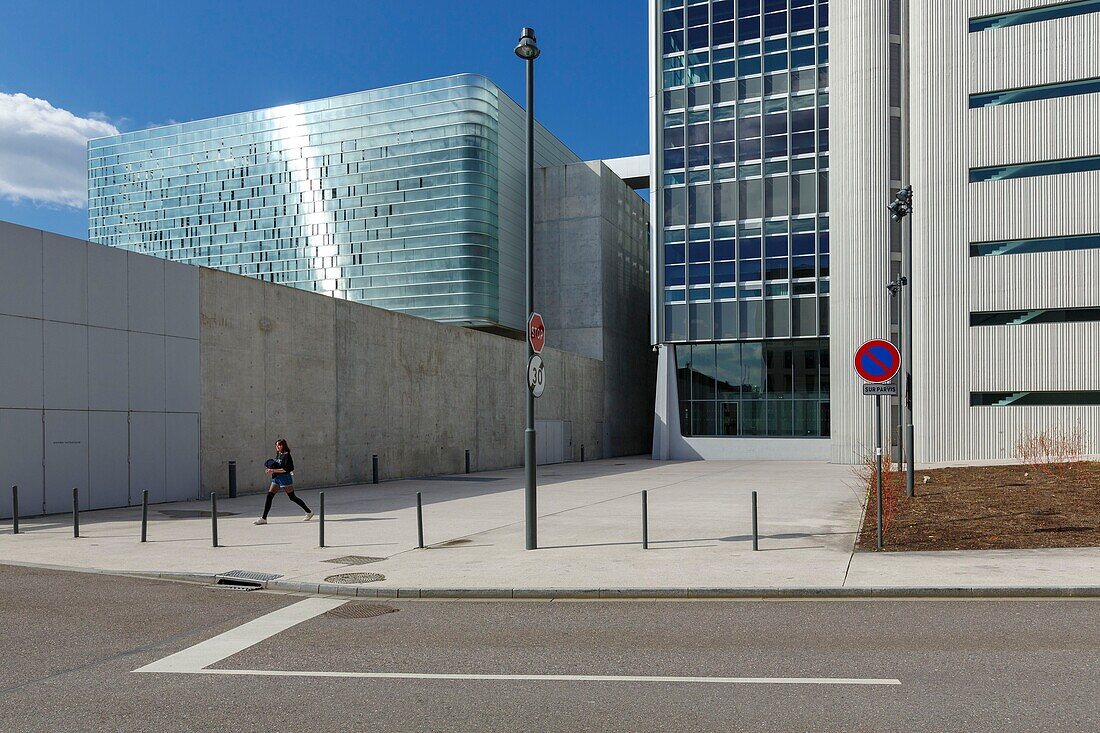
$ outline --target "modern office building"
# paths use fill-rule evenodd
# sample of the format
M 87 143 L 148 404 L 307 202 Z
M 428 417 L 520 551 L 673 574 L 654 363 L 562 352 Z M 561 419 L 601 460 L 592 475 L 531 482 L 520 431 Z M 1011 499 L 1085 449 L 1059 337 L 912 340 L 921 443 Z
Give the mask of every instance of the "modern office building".
M 908 50 L 909 69 L 901 68 L 904 141 L 914 193 L 912 282 L 914 303 L 913 403 L 917 464 L 1013 459 L 1015 441 L 1024 434 L 1080 428 L 1087 434 L 1086 453 L 1100 453 L 1100 374 L 1090 362 L 1100 342 L 1100 144 L 1100 2 L 1024 0 L 909 0 L 894 19 L 885 1 L 853 0 L 833 9 L 834 178 L 845 183 L 834 187 L 832 209 L 835 248 L 833 256 L 833 460 L 844 460 L 870 441 L 869 405 L 846 362 L 866 333 L 883 331 L 888 297 L 882 283 L 891 275 L 875 256 L 891 229 L 881 212 L 895 182 L 885 142 L 894 138 L 891 45 L 894 32 Z
M 89 142 L 89 240 L 189 264 L 202 265 L 440 321 L 492 330 L 523 331 L 525 113 L 485 76 L 466 74 L 122 134 Z M 535 160 L 540 167 L 578 162 L 577 156 L 541 126 L 537 126 Z
M 821 0 L 654 0 L 650 1 L 652 202 L 652 341 L 661 346 L 653 454 L 668 458 L 753 456 L 825 458 L 828 454 L 830 431 L 830 295 L 828 2 Z
M 885 287 L 904 274 L 913 297 L 912 401 L 917 465 L 1013 460 L 1016 441 L 1024 435 L 1080 428 L 1086 436 L 1085 453 L 1100 454 L 1100 377 L 1087 360 L 1100 344 L 1100 168 L 1100 1 L 984 0 L 855 0 L 833 6 L 811 0 L 655 0 L 651 5 L 651 69 L 653 236 L 652 339 L 660 348 L 654 447 L 655 457 L 823 457 L 850 464 L 874 449 L 872 405 L 852 367 L 853 352 L 868 338 L 899 339 L 900 299 Z M 890 220 L 886 206 L 906 183 L 915 190 L 911 267 L 902 266 L 902 227 Z M 903 414 L 895 400 L 886 423 L 890 445 Z

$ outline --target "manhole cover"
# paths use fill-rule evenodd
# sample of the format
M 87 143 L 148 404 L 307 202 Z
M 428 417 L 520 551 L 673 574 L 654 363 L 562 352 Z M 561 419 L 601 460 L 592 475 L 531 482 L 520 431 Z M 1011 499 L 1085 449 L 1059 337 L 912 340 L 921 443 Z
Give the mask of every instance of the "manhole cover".
M 163 515 L 172 518 L 207 518 L 211 517 L 211 512 L 207 510 L 186 510 L 162 509 L 157 511 Z M 238 513 L 223 511 L 219 511 L 217 516 L 236 516 Z
M 398 609 L 390 606 L 353 601 L 344 604 L 326 612 L 325 615 L 333 617 L 355 619 L 372 618 L 399 611 Z
M 357 565 L 368 564 L 383 561 L 388 558 L 351 555 L 325 560 L 323 561 L 329 563 L 349 565 Z
M 361 573 L 344 573 L 331 576 L 324 578 L 325 582 L 345 584 L 357 584 L 373 582 L 385 580 L 385 575 L 378 573 L 372 573 L 365 572 Z

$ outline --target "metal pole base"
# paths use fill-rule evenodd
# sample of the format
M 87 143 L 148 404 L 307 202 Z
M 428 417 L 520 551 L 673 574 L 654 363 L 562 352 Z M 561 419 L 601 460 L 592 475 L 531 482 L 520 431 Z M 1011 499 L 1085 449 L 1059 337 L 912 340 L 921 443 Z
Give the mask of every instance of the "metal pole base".
M 526 549 L 531 550 L 537 549 L 537 507 L 536 484 L 536 430 L 528 427 L 525 431 L 525 470 L 526 474 L 525 497 Z

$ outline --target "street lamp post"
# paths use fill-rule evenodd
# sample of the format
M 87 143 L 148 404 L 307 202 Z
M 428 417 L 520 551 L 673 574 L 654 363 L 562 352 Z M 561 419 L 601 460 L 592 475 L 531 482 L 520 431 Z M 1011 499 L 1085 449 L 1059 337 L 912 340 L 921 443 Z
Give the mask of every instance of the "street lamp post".
M 899 421 L 904 423 L 904 440 L 899 442 L 899 447 L 903 447 L 906 466 L 906 494 L 911 498 L 915 492 L 915 454 L 912 403 L 913 332 L 912 284 L 910 280 L 912 264 L 911 216 L 913 209 L 913 190 L 910 184 L 899 191 L 889 208 L 892 218 L 903 225 L 902 234 L 902 272 L 898 279 L 887 285 L 892 294 L 897 294 L 903 287 L 902 316 L 899 328 L 902 344 L 904 369 L 900 403 Z
M 533 240 L 534 236 L 534 112 L 534 62 L 540 53 L 533 29 L 524 27 L 514 51 L 526 63 L 526 229 L 525 233 L 526 247 L 525 265 L 526 287 L 525 308 L 526 312 L 525 329 L 529 329 L 530 320 L 534 310 Z M 537 549 L 537 496 L 536 473 L 536 443 L 534 397 L 532 389 L 528 385 L 526 410 L 525 451 L 525 506 L 526 550 Z M 529 332 L 527 338 L 528 364 L 535 355 Z

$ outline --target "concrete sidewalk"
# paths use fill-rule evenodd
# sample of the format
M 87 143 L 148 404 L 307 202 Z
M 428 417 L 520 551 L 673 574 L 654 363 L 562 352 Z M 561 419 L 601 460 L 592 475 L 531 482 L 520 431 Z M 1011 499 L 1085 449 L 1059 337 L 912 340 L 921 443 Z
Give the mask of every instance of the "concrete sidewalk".
M 540 468 L 539 551 L 524 551 L 523 469 L 326 489 L 326 548 L 318 548 L 318 522 L 303 523 L 300 511 L 283 496 L 276 497 L 268 526 L 253 525 L 264 504 L 262 494 L 219 501 L 220 547 L 212 547 L 208 501 L 150 506 L 149 543 L 139 544 L 141 507 L 81 513 L 81 539 L 74 539 L 68 514 L 24 520 L 18 537 L 6 529 L 0 537 L 0 558 L 10 563 L 203 578 L 238 568 L 281 575 L 272 587 L 335 592 L 325 578 L 344 572 L 382 573 L 386 579 L 340 590 L 363 595 L 460 595 L 472 592 L 488 595 L 732 595 L 765 591 L 819 593 L 898 589 L 1014 588 L 1023 589 L 1100 587 L 1100 549 L 881 554 L 852 552 L 861 512 L 860 493 L 848 467 L 817 463 L 777 462 L 656 462 L 643 457 L 546 466 Z M 750 491 L 759 491 L 760 552 L 751 551 Z M 416 549 L 415 492 L 423 493 L 426 549 Z M 640 491 L 649 491 L 650 550 L 642 551 Z M 385 558 L 369 564 L 349 565 L 330 561 L 349 555 Z M 298 494 L 317 512 L 318 491 L 302 491 Z

